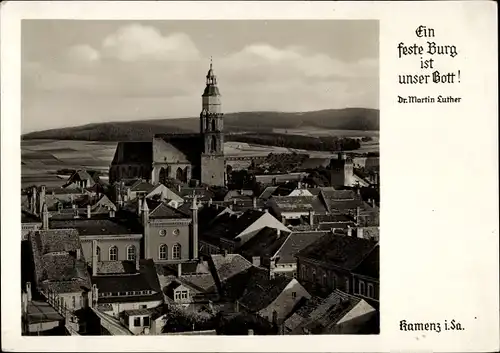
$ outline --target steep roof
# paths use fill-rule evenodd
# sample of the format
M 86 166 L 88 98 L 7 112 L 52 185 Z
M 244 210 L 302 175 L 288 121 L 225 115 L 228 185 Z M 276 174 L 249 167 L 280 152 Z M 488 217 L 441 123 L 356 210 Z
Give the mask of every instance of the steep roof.
M 151 166 L 153 161 L 152 156 L 153 153 L 152 142 L 134 142 L 128 141 L 126 142 L 119 142 L 116 149 L 114 157 L 112 161 L 111 165 L 129 164 L 133 164 L 146 165 Z
M 202 236 L 206 238 L 218 239 L 222 238 L 227 239 L 233 239 L 263 216 L 265 212 L 249 209 L 240 216 L 232 215 L 228 213 L 220 215 L 217 219 L 217 221 L 213 223 L 213 226 L 209 227 L 206 231 L 202 233 Z
M 312 231 L 310 232 L 293 232 L 287 237 L 282 246 L 277 253 L 276 256 L 278 259 L 278 263 L 296 263 L 295 255 L 308 246 L 327 234 L 327 232 Z
M 279 236 L 277 230 L 273 228 L 265 227 L 256 234 L 239 248 L 239 252 L 246 257 L 260 256 L 265 257 L 274 255 L 277 251 L 287 239 L 287 233 L 281 232 Z
M 66 229 L 64 230 L 42 230 L 31 233 L 30 240 L 35 268 L 35 276 L 36 282 L 40 289 L 51 289 L 60 292 L 74 292 L 82 290 L 84 288 L 90 289 L 91 284 L 84 259 L 80 241 L 77 230 L 71 229 Z
M 94 235 L 118 235 L 141 234 L 143 233 L 143 227 L 136 218 L 114 218 L 110 219 L 80 218 L 75 219 L 59 220 L 50 220 L 50 228 L 55 229 L 66 229 L 70 228 L 78 230 L 79 236 Z
M 270 200 L 271 204 L 275 204 L 280 212 L 307 212 L 312 211 L 320 213 L 326 212 L 325 206 L 318 197 L 314 196 L 272 196 Z
M 162 298 L 161 290 L 154 263 L 152 259 L 140 259 L 140 270 L 138 273 L 130 274 L 108 275 L 102 276 L 100 275 L 92 277 L 92 282 L 96 284 L 100 293 L 116 293 L 123 292 L 146 291 L 152 291 L 153 293 L 139 296 L 121 297 L 100 297 L 98 302 L 108 303 L 113 302 L 136 301 L 158 300 Z
M 144 192 L 148 193 L 154 189 L 155 187 L 154 185 L 144 180 L 140 179 L 139 178 L 130 188 L 130 190 L 134 192 Z
M 256 312 L 269 306 L 283 291 L 286 287 L 293 279 L 289 277 L 278 275 L 271 279 L 266 271 L 261 271 L 261 272 L 253 276 L 246 289 L 243 295 L 239 300 L 240 303 L 252 312 Z
M 155 142 L 154 144 L 155 148 L 155 156 L 153 156 L 155 161 L 160 162 L 160 156 L 165 156 L 167 162 L 172 157 L 178 162 L 185 163 L 197 164 L 200 157 L 200 154 L 203 149 L 203 140 L 200 134 L 158 134 L 154 136 Z
M 238 274 L 252 267 L 251 263 L 239 254 L 227 254 L 225 255 L 211 255 L 211 264 L 219 282 L 221 283 Z
M 350 271 L 354 269 L 363 259 L 376 245 L 376 243 L 372 241 L 355 237 L 333 234 L 329 233 L 319 239 L 298 253 L 297 256 L 300 257 L 313 259 L 327 264 L 342 268 Z
M 186 219 L 191 217 L 190 215 L 178 209 L 176 209 L 170 206 L 165 203 L 160 203 L 154 210 L 150 211 L 149 218 L 152 219 Z
M 377 245 L 362 261 L 353 271 L 353 273 L 364 276 L 379 280 L 379 269 L 380 265 L 379 256 L 379 245 Z

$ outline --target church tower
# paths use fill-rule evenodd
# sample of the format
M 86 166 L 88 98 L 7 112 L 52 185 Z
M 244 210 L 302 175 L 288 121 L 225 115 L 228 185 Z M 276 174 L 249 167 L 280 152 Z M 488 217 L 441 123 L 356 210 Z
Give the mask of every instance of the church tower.
M 205 184 L 216 186 L 224 186 L 226 178 L 225 173 L 224 145 L 223 122 L 223 115 L 221 112 L 221 106 L 220 93 L 217 84 L 217 79 L 214 73 L 211 61 L 209 70 L 206 77 L 206 86 L 202 96 L 202 110 L 200 116 L 200 133 L 203 141 L 201 159 L 201 182 Z

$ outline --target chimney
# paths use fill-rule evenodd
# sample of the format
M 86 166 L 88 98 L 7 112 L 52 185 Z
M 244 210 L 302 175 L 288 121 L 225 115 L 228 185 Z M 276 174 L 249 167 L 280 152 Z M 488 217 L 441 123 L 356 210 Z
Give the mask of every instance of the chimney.
M 119 190 L 117 197 L 117 204 L 118 208 L 121 208 L 123 206 L 123 202 L 121 194 L 121 193 Z
M 279 239 L 281 235 L 281 230 L 280 229 L 276 229 L 277 237 Z
M 198 209 L 196 197 L 194 195 L 191 207 L 192 215 L 192 231 L 193 253 L 193 259 L 197 259 L 198 257 Z
M 43 211 L 43 207 L 45 203 L 46 199 L 45 195 L 46 193 L 46 189 L 45 185 L 43 185 L 41 186 L 40 197 L 40 213 L 44 212 Z
M 140 197 L 138 197 L 138 204 L 137 211 L 139 216 L 141 215 L 142 211 L 142 201 Z
M 181 186 L 179 183 L 177 186 L 177 190 L 180 194 L 181 190 Z
M 252 199 L 252 205 L 253 209 L 257 209 L 257 198 L 255 195 Z
M 179 279 L 182 275 L 182 263 L 178 263 L 177 270 L 177 277 L 179 277 Z
M 98 289 L 95 283 L 94 285 L 93 283 L 92 288 L 92 307 L 96 307 L 98 302 Z
M 227 249 L 224 249 L 223 251 L 223 255 L 225 258 L 228 254 L 228 253 Z
M 27 301 L 29 304 L 32 300 L 32 293 L 31 282 L 27 282 L 26 285 Z
M 360 207 L 358 207 L 360 206 L 356 207 L 356 224 L 359 224 L 360 222 Z
M 309 213 L 309 222 L 310 226 L 313 226 L 314 224 L 314 217 L 315 213 L 314 210 L 310 210 Z
M 33 186 L 32 189 L 31 207 L 31 212 L 34 214 L 38 214 L 37 205 L 37 190 L 35 186 Z
M 352 236 L 352 228 L 349 226 L 347 230 L 347 236 Z
M 110 218 L 114 218 L 115 216 L 115 210 L 111 208 L 109 212 L 109 216 Z
M 49 228 L 49 215 L 47 207 L 48 206 L 44 203 L 42 207 L 43 207 L 42 218 L 42 229 L 44 230 L 48 230 Z
M 372 201 L 372 207 L 376 207 L 376 204 L 375 199 L 370 200 Z
M 135 256 L 135 261 L 136 271 L 139 272 L 140 272 L 140 261 L 139 254 L 136 253 Z
M 144 200 L 143 205 L 143 220 L 144 224 L 148 223 L 149 219 L 149 208 L 146 200 Z
M 87 206 L 87 218 L 91 219 L 89 218 L 91 218 L 91 208 L 90 204 L 88 205 Z
M 93 240 L 92 243 L 92 275 L 95 276 L 97 275 L 98 259 L 98 245 L 97 240 Z
M 360 228 L 357 228 L 357 237 L 360 238 L 364 238 L 364 230 L 361 226 Z
M 208 201 L 208 206 L 211 206 L 212 204 L 212 199 L 211 197 Z
M 254 335 L 254 330 L 252 329 L 248 329 L 248 335 Z
M 235 199 L 233 199 L 233 205 L 237 205 L 237 200 Z

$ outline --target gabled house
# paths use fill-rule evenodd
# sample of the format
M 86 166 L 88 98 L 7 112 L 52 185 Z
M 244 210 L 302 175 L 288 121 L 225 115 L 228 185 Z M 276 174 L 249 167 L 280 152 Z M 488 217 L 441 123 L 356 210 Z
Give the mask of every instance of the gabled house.
M 268 270 L 259 269 L 254 271 L 247 284 L 242 296 L 236 302 L 237 311 L 245 311 L 256 314 L 266 319 L 271 323 L 275 325 L 280 325 L 291 313 L 299 301 L 305 298 L 310 298 L 310 294 L 305 289 L 297 280 L 289 277 L 278 275 L 270 278 Z
M 86 268 L 86 264 L 77 230 L 71 229 L 60 229 L 58 230 L 39 230 L 31 232 L 29 236 L 33 258 L 35 277 L 35 287 L 38 293 L 43 293 L 45 298 L 49 299 L 59 307 L 66 307 L 73 311 L 88 306 L 88 294 L 91 289 L 91 280 Z
M 220 252 L 226 251 L 229 253 L 236 253 L 239 247 L 240 247 L 252 238 L 265 227 L 276 229 L 289 234 L 290 230 L 268 212 L 255 210 L 251 209 L 246 211 L 240 216 L 232 214 L 229 212 L 219 215 L 215 221 L 200 234 L 200 247 L 203 254 L 208 255 L 211 248 L 219 249 Z
M 279 249 L 271 256 L 269 269 L 273 275 L 285 275 L 290 277 L 297 278 L 297 260 L 295 256 L 302 250 L 319 239 L 327 234 L 327 232 L 317 231 L 308 231 L 304 232 L 293 232 L 287 236 Z
M 354 289 L 353 280 L 353 271 L 361 262 L 377 245 L 375 241 L 333 233 L 329 233 L 319 239 L 301 251 L 296 255 L 297 259 L 298 280 L 313 291 L 320 293 L 330 292 L 335 289 L 339 289 L 352 295 Z
M 85 170 L 77 170 L 71 175 L 67 181 L 64 186 L 64 188 L 75 186 L 82 188 L 93 187 L 96 182 L 92 176 Z
M 377 314 L 375 309 L 364 300 L 348 294 L 339 290 L 334 290 L 328 297 L 324 298 L 313 297 L 300 303 L 293 314 L 284 321 L 284 334 L 294 335 L 315 334 L 358 334 L 362 332 L 367 323 Z
M 378 308 L 379 296 L 379 269 L 380 265 L 379 256 L 379 245 L 377 245 L 352 272 L 353 274 L 353 293 Z
M 268 202 L 268 207 L 270 208 L 270 212 L 277 218 L 281 220 L 285 224 L 294 224 L 301 223 L 303 218 L 307 219 L 312 224 L 315 214 L 326 214 L 328 211 L 320 197 L 314 196 L 272 196 Z

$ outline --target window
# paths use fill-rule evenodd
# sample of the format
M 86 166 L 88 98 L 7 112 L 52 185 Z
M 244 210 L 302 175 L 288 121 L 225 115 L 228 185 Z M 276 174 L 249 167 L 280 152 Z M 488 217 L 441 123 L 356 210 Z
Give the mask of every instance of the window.
M 326 273 L 324 273 L 322 279 L 322 284 L 323 286 L 327 286 L 327 277 Z
M 143 317 L 143 326 L 145 327 L 149 327 L 150 325 L 150 318 L 148 316 L 144 316 L 146 317 Z
M 136 250 L 135 246 L 132 245 L 127 248 L 127 260 L 131 261 L 135 261 L 136 255 Z
M 98 245 L 96 249 L 97 261 L 101 262 L 99 261 L 101 261 L 101 250 L 99 246 Z
M 372 298 L 374 298 L 374 288 L 373 284 L 369 283 L 367 286 L 367 297 Z
M 345 287 L 345 289 L 346 293 L 350 293 L 350 287 L 349 278 L 346 278 Z
M 79 300 L 80 307 L 83 307 L 83 297 L 81 296 L 80 295 Z
M 175 300 L 180 300 L 181 298 L 181 293 L 179 292 L 175 292 L 174 297 Z
M 188 292 L 186 291 L 181 291 L 181 299 L 187 299 L 188 297 Z
M 140 327 L 141 325 L 141 321 L 140 317 L 135 317 L 134 320 L 134 326 L 136 327 Z
M 115 246 L 111 246 L 109 250 L 109 260 L 112 261 L 117 261 L 118 259 L 118 248 Z
M 165 229 L 163 229 L 159 231 L 159 235 L 162 236 L 166 236 L 167 232 Z
M 294 270 L 292 274 L 293 278 L 297 278 L 297 272 L 295 271 Z
M 167 260 L 168 258 L 167 253 L 168 255 L 168 249 L 166 245 L 165 244 L 161 244 L 159 247 L 159 259 L 162 260 Z
M 147 307 L 147 305 L 140 305 L 141 310 L 142 309 L 146 309 Z
M 295 300 L 296 296 L 296 292 L 292 292 L 292 298 L 294 298 Z
M 359 294 L 364 296 L 365 294 L 365 283 L 363 281 L 359 281 L 359 286 L 358 288 Z
M 72 308 L 74 309 L 76 306 L 76 297 L 74 296 L 72 296 Z
M 65 306 L 64 297 L 61 297 L 60 299 L 60 303 L 61 307 L 64 307 Z
M 179 244 L 175 244 L 172 249 L 172 258 L 175 259 L 181 259 L 181 245 Z
M 314 283 L 316 283 L 316 271 L 314 268 L 312 271 L 312 276 L 311 276 L 313 284 Z
M 178 236 L 180 234 L 180 230 L 179 229 L 175 229 L 174 231 L 173 229 L 173 235 Z
M 302 279 L 304 279 L 308 276 L 306 276 L 307 271 L 306 273 L 306 268 L 307 267 L 303 266 L 301 268 L 301 275 Z

